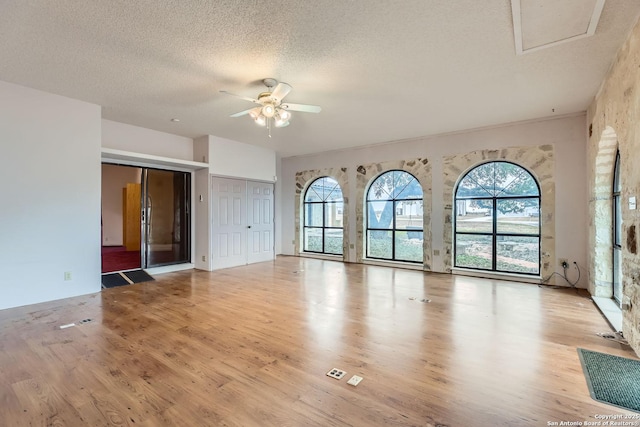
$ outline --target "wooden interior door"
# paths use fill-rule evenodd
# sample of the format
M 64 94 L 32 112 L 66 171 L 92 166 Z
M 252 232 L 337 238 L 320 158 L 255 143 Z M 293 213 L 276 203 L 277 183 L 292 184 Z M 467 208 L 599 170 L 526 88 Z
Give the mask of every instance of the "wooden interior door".
M 127 251 L 139 251 L 141 246 L 141 185 L 136 183 L 127 183 L 123 190 L 123 243 Z

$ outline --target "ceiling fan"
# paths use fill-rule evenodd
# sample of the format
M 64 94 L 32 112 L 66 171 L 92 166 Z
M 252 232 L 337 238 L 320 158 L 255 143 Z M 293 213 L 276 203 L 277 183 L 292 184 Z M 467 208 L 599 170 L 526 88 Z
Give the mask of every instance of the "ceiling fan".
M 272 124 L 276 127 L 284 127 L 288 126 L 291 115 L 290 111 L 317 113 L 321 112 L 321 107 L 312 105 L 287 103 L 283 102 L 284 97 L 293 89 L 288 83 L 280 82 L 272 78 L 267 78 L 262 81 L 267 88 L 267 91 L 260 93 L 256 99 L 239 95 L 222 90 L 220 92 L 240 98 L 260 105 L 231 115 L 229 117 L 239 117 L 245 115 L 249 115 L 258 125 L 267 127 L 269 131 L 269 137 L 271 137 L 271 130 Z

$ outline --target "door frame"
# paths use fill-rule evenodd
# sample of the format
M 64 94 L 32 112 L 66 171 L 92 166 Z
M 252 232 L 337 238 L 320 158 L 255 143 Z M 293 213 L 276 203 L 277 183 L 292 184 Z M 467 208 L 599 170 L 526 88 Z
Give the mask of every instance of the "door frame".
M 160 169 L 156 167 L 141 167 L 141 199 L 140 203 L 141 227 L 140 243 L 141 263 L 143 269 L 148 270 L 193 262 L 193 244 L 192 240 L 194 236 L 192 228 L 193 220 L 193 202 L 192 198 L 193 194 L 193 185 L 191 181 L 193 178 L 193 174 L 185 171 L 177 171 L 174 169 Z M 188 253 L 187 260 L 180 262 L 175 262 L 148 267 L 149 255 L 149 246 L 151 214 L 151 210 L 149 204 L 149 170 L 159 170 L 174 173 L 181 173 L 188 174 L 186 177 L 189 187 L 189 192 L 186 196 L 187 201 L 185 214 L 188 219 L 187 230 L 189 237 Z
M 245 181 L 245 184 L 252 182 L 268 184 L 273 186 L 272 214 L 273 234 L 272 240 L 273 260 L 276 256 L 276 181 L 254 179 L 242 177 L 225 175 L 209 174 L 208 180 L 209 208 L 210 215 L 208 219 L 209 231 L 209 252 L 208 256 L 211 261 L 209 265 L 209 272 L 218 269 L 214 264 L 213 247 L 214 242 L 213 213 L 214 206 L 213 189 L 213 183 L 216 178 L 238 180 Z M 245 185 L 245 204 L 247 210 L 248 208 L 248 185 Z M 248 233 L 245 231 L 245 247 L 247 247 L 248 241 Z M 247 254 L 247 261 L 248 259 L 248 252 Z M 242 265 L 248 265 L 247 263 Z
M 194 259 L 196 252 L 196 216 L 195 212 L 196 204 L 195 172 L 202 169 L 209 169 L 208 163 L 204 163 L 163 157 L 106 148 L 101 149 L 101 164 L 107 164 L 138 167 L 142 168 L 146 167 L 150 168 L 182 172 L 187 172 L 191 174 L 190 180 L 191 184 L 190 216 L 190 263 L 176 264 L 146 269 L 150 274 L 184 270 L 195 268 Z

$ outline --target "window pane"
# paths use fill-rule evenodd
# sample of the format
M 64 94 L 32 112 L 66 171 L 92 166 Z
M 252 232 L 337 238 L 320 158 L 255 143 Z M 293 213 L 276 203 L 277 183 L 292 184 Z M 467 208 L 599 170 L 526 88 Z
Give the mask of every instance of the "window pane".
M 304 203 L 304 221 L 305 219 L 304 226 L 323 226 L 323 203 Z
M 497 236 L 496 246 L 497 266 L 497 270 L 508 272 L 539 274 L 539 237 L 524 237 L 502 236 Z
M 392 231 L 383 231 L 367 230 L 367 256 L 376 258 L 391 259 L 392 257 Z
M 323 228 L 308 228 L 304 227 L 304 251 L 322 252 L 322 236 Z
M 395 210 L 396 214 L 396 229 L 415 229 L 422 230 L 423 226 L 423 203 L 421 199 L 420 201 L 397 201 Z
M 322 189 L 316 185 L 317 181 L 313 183 L 312 183 L 310 187 L 306 190 L 304 202 L 317 202 L 322 201 Z
M 322 187 L 322 194 L 323 200 L 327 200 L 327 199 L 332 192 L 338 187 L 338 183 L 332 178 L 328 177 L 324 177 L 319 180 Z
M 368 212 L 367 211 L 368 219 L 368 228 L 378 228 L 391 229 L 393 226 L 393 213 L 394 201 L 374 201 L 372 202 L 367 202 Z
M 520 169 L 517 176 L 507 176 L 505 179 L 505 183 L 495 184 L 498 185 L 505 185 L 497 193 L 497 197 L 520 196 L 538 196 L 539 192 L 537 184 L 530 174 L 525 169 Z
M 422 189 L 418 181 L 412 175 L 407 172 L 397 170 L 384 173 L 374 180 L 369 188 L 367 195 L 367 200 L 382 200 L 415 198 L 419 199 L 422 198 Z
M 343 227 L 343 211 L 344 207 L 342 202 L 337 203 L 325 203 L 325 227 Z
M 393 183 L 393 172 L 389 172 L 381 175 L 373 181 L 368 191 L 367 196 L 367 200 L 388 200 L 392 199 Z
M 325 229 L 325 253 L 336 254 L 342 255 L 343 251 L 343 229 Z
M 620 195 L 616 195 L 613 199 L 614 211 L 614 244 L 621 247 L 621 230 L 622 226 L 621 205 L 621 200 Z
M 622 264 L 621 249 L 617 248 L 614 248 L 613 253 L 613 296 L 618 302 L 622 301 L 622 289 L 621 274 Z
M 540 212 L 539 205 L 539 198 L 533 199 L 498 199 L 496 204 L 497 210 L 497 233 L 520 234 L 539 234 L 539 216 Z
M 616 192 L 620 192 L 621 190 L 620 177 L 620 154 L 621 153 L 617 152 L 616 157 L 614 169 L 614 176 L 613 191 Z
M 494 196 L 494 168 L 492 163 L 481 165 L 469 172 L 458 185 L 458 189 L 456 193 L 456 197 L 479 197 Z
M 456 251 L 455 266 L 480 269 L 492 269 L 492 236 L 470 235 L 456 235 Z
M 304 201 L 307 202 L 316 202 L 328 200 L 342 200 L 342 192 L 336 180 L 330 177 L 323 177 L 314 181 L 306 191 Z
M 459 184 L 456 194 L 456 197 L 483 197 L 492 196 L 492 192 L 489 190 L 493 187 L 487 188 L 484 187 L 476 181 L 471 176 L 467 175 Z
M 411 175 L 407 173 L 402 173 L 402 178 L 397 180 L 397 185 L 394 190 L 395 190 L 395 199 L 405 199 L 409 198 L 414 199 L 421 199 L 423 194 L 422 189 L 419 182 Z
M 421 229 L 420 231 L 397 231 L 395 234 L 395 259 L 401 261 L 408 261 L 423 262 L 423 233 Z
M 393 171 L 388 173 L 392 176 L 392 189 L 391 193 L 393 198 L 397 198 L 398 194 L 411 182 L 412 176 L 406 172 L 398 171 Z
M 489 233 L 493 233 L 493 222 L 492 215 L 493 199 L 476 199 L 472 200 L 456 200 L 456 232 Z
M 340 187 L 337 182 L 331 178 L 327 178 L 327 181 L 331 181 L 331 185 L 328 185 L 325 189 L 325 201 L 342 201 L 343 199 L 342 191 Z
M 505 189 L 509 187 L 522 175 L 523 169 L 520 167 L 510 163 L 504 162 L 494 162 L 490 164 L 493 166 L 494 186 L 495 194 L 496 196 L 505 191 Z

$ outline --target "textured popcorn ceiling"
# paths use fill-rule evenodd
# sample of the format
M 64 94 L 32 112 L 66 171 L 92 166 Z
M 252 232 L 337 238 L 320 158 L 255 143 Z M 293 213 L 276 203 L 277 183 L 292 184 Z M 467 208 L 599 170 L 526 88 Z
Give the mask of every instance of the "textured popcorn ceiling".
M 247 0 L 128 0 L 0 0 L 0 79 L 102 105 L 104 118 L 191 137 L 209 134 L 276 149 L 284 156 L 288 156 L 435 134 L 586 110 L 640 11 L 638 0 L 607 0 L 595 36 L 525 55 L 515 55 L 511 3 L 506 0 L 355 0 L 273 1 Z M 294 86 L 286 101 L 321 105 L 321 114 L 295 113 L 289 127 L 273 131 L 273 139 L 246 117 L 232 118 L 228 115 L 251 107 L 251 103 L 219 93 L 222 89 L 252 97 L 264 89 L 260 80 L 271 76 Z M 179 123 L 169 121 L 177 116 Z

